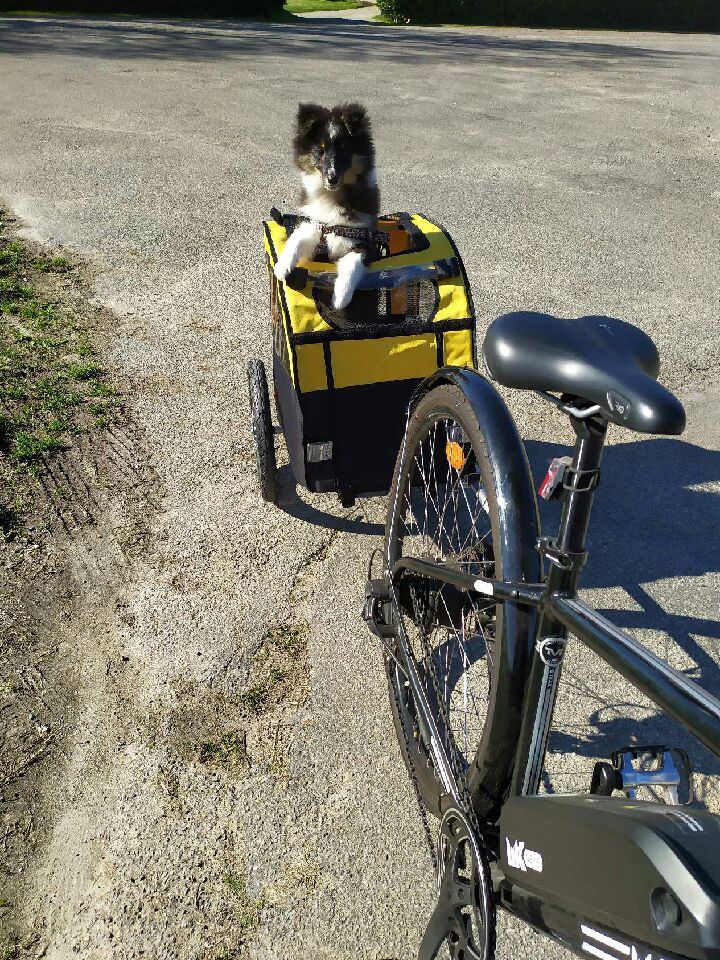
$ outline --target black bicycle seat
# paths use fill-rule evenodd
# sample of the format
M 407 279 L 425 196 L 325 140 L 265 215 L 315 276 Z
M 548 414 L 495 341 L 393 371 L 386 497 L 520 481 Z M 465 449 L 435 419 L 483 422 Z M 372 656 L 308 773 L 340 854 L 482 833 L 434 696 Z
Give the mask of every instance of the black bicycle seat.
M 655 434 L 681 434 L 685 426 L 685 411 L 680 401 L 656 381 L 659 368 L 659 357 L 654 342 L 637 327 L 615 318 L 600 316 L 588 316 L 575 319 L 563 319 L 535 312 L 514 312 L 499 317 L 491 323 L 484 340 L 483 353 L 488 370 L 493 379 L 504 386 L 573 395 L 600 407 L 599 412 L 608 420 L 636 431 Z

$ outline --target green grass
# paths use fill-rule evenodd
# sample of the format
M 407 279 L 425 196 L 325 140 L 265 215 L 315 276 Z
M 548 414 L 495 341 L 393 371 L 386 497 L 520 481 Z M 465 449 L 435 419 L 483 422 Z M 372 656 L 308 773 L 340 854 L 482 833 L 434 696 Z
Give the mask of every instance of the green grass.
M 265 635 L 264 639 L 270 647 L 273 647 L 287 655 L 296 656 L 306 649 L 308 628 L 307 624 L 283 623 L 272 629 Z
M 71 445 L 74 437 L 95 427 L 100 419 L 105 422 L 119 402 L 117 393 L 107 381 L 105 371 L 96 359 L 88 332 L 77 314 L 40 291 L 48 274 L 72 273 L 73 267 L 65 257 L 37 256 L 24 242 L 8 239 L 0 213 L 0 457 L 15 468 L 37 472 L 42 461 Z
M 39 257 L 35 259 L 34 265 L 36 270 L 41 273 L 54 272 L 66 272 L 71 269 L 70 265 L 66 258 L 58 256 L 51 258 Z
M 270 696 L 270 688 L 265 684 L 259 683 L 250 687 L 246 692 L 241 695 L 240 700 L 242 706 L 249 714 L 257 716 L 264 711 L 268 703 Z
M 199 751 L 199 761 L 205 763 L 217 762 L 226 763 L 234 763 L 243 762 L 247 759 L 245 735 L 232 732 L 224 735 L 219 741 L 212 741 L 201 743 Z
M 236 898 L 236 918 L 241 944 L 251 932 L 258 926 L 265 903 L 263 898 L 252 898 L 248 892 L 245 879 L 238 874 L 230 873 L 225 878 L 225 882 Z
M 294 14 L 309 12 L 326 12 L 330 13 L 348 9 L 356 9 L 371 5 L 367 0 L 287 0 L 284 9 L 288 12 Z

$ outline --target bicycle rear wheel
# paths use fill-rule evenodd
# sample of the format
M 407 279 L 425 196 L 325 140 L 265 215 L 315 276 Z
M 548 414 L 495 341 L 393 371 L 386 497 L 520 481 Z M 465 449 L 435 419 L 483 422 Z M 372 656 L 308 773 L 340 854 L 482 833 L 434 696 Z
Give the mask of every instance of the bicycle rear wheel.
M 490 598 L 406 571 L 398 585 L 395 615 L 405 628 L 398 635 L 397 659 L 386 659 L 392 708 L 399 741 L 409 770 L 428 811 L 440 815 L 443 787 L 433 765 L 430 745 L 423 742 L 413 697 L 401 668 L 404 655 L 413 658 L 427 702 L 436 722 L 447 755 L 466 800 L 484 820 L 495 819 L 507 790 L 520 720 L 523 672 L 533 625 L 522 614 L 518 624 L 517 609 L 510 612 L 511 642 L 505 629 L 508 612 Z M 489 441 L 473 406 L 459 387 L 447 385 L 434 388 L 421 400 L 410 419 L 390 490 L 386 528 L 385 563 L 389 571 L 401 556 L 432 560 L 478 576 L 500 579 L 518 574 L 505 572 L 507 545 L 527 538 L 527 531 L 507 529 L 520 521 L 519 514 L 506 511 L 498 481 L 503 469 L 529 469 L 518 437 L 512 464 Z M 511 426 L 509 413 L 493 391 Z

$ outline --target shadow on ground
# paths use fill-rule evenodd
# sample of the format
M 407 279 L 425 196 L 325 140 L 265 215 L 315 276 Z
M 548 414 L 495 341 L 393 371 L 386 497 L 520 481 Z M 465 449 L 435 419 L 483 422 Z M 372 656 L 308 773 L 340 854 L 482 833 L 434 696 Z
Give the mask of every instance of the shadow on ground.
M 377 26 L 357 21 L 285 24 L 214 21 L 125 21 L 77 18 L 45 18 L 38 20 L 9 17 L 0 19 L 0 53 L 24 56 L 55 51 L 60 54 L 118 60 L 153 58 L 187 60 L 276 57 L 289 55 L 355 62 L 366 58 L 404 63 L 421 61 L 428 64 L 469 59 L 534 63 L 552 61 L 555 71 L 583 64 L 601 69 L 605 63 L 612 65 L 621 60 L 651 59 L 656 62 L 674 62 L 684 54 L 621 43 L 482 34 L 470 31 L 427 30 L 419 31 Z
M 671 600 L 673 608 L 684 607 L 682 579 L 720 572 L 720 495 L 707 487 L 720 481 L 720 454 L 679 439 L 652 438 L 607 446 L 602 465 L 602 481 L 596 497 L 588 547 L 591 559 L 583 575 L 582 587 L 592 589 L 621 588 L 635 603 L 637 610 L 600 608 L 619 628 L 647 630 L 666 635 L 665 656 L 671 659 L 673 644 L 682 649 L 694 664 L 686 674 L 720 699 L 720 624 L 717 594 L 708 583 L 708 608 L 679 614 L 668 613 L 658 595 Z M 564 725 L 552 730 L 550 751 L 590 757 L 609 757 L 612 751 L 629 744 L 665 743 L 686 748 L 697 772 L 720 776 L 720 762 L 664 714 L 649 712 L 642 698 L 622 704 L 608 697 L 600 686 L 592 686 L 565 670 L 564 687 L 600 706 L 576 726 Z M 355 512 L 340 516 L 322 509 L 331 495 L 317 495 L 310 504 L 299 497 L 289 465 L 279 471 L 280 508 L 298 519 L 340 532 L 382 536 L 383 525 L 365 520 L 361 503 Z M 526 445 L 536 488 L 551 458 L 572 453 L 572 448 L 529 440 Z M 555 533 L 560 515 L 560 503 L 541 503 L 543 532 Z M 663 582 L 662 590 L 647 586 Z
M 720 573 L 720 496 L 707 487 L 720 481 L 720 453 L 677 439 L 655 438 L 609 446 L 605 452 L 588 545 L 590 558 L 581 583 L 584 588 L 621 588 L 636 603 L 638 610 L 604 609 L 600 611 L 621 628 L 634 628 L 664 633 L 667 637 L 666 656 L 676 644 L 695 664 L 686 674 L 715 696 L 720 697 L 720 627 L 717 590 L 708 583 L 708 606 L 671 615 L 664 607 L 665 598 L 676 608 L 686 607 L 682 579 Z M 666 717 L 659 714 L 638 718 L 638 710 L 645 712 L 640 700 L 626 705 L 608 701 L 588 717 L 589 729 L 583 725 L 576 732 L 567 726 L 553 731 L 550 747 L 552 751 L 590 756 L 609 756 L 611 751 L 627 744 L 665 742 L 688 749 L 697 771 L 720 776 L 720 763 Z M 569 448 L 530 441 L 526 446 L 537 486 L 550 459 L 571 452 Z M 560 511 L 559 504 L 541 504 L 544 533 L 555 532 Z M 577 682 L 577 678 L 566 676 L 566 683 L 577 692 L 604 703 L 603 691 Z M 662 583 L 660 589 L 646 585 Z M 703 589 L 696 583 L 693 592 Z
M 384 535 L 384 528 L 383 524 L 370 522 L 364 519 L 364 513 L 361 501 L 346 515 L 338 515 L 322 509 L 321 506 L 332 502 L 338 505 L 339 501 L 336 494 L 322 494 L 312 495 L 315 502 L 309 503 L 299 497 L 297 491 L 297 485 L 290 466 L 286 465 L 278 470 L 278 507 L 295 518 L 314 525 L 340 532 L 369 535 Z

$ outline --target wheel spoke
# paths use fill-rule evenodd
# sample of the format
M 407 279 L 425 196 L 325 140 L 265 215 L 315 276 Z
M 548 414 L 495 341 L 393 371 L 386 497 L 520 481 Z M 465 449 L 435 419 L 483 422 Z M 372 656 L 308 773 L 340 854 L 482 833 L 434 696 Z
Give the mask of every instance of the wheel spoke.
M 488 708 L 495 662 L 492 639 L 487 628 L 494 618 L 492 602 L 446 584 L 410 582 L 410 609 L 405 610 L 406 631 L 428 693 L 437 708 L 445 744 L 461 774 L 465 771 L 480 741 Z M 434 418 L 407 454 L 409 465 L 401 497 L 398 535 L 403 555 L 428 558 L 489 576 L 495 571 L 489 503 L 477 457 L 461 424 L 446 415 Z M 463 463 L 452 463 L 448 444 L 462 441 Z

